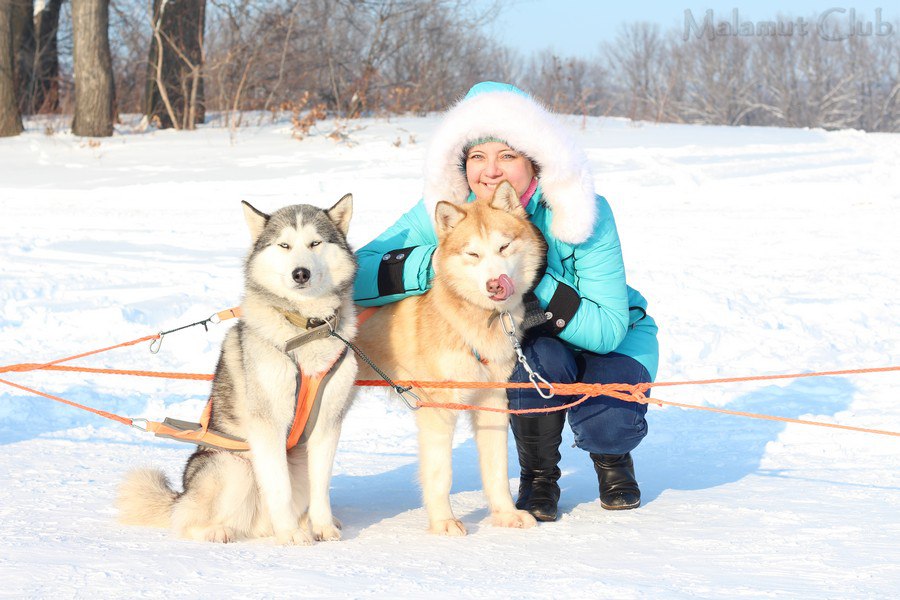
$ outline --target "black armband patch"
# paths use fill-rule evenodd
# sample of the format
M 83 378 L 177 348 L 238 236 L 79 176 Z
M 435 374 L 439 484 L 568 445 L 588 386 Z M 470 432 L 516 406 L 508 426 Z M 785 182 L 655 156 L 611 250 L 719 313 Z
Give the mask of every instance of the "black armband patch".
M 630 306 L 629 309 L 629 328 L 633 329 L 638 323 L 647 317 L 647 313 L 645 309 L 641 307 L 637 306 Z M 635 311 L 638 311 L 640 314 L 636 319 L 634 315 Z
M 404 268 L 405 262 L 411 252 L 416 247 L 409 247 L 390 251 L 383 255 L 379 266 L 377 283 L 379 296 L 386 296 L 404 293 L 406 290 L 404 284 Z
M 577 291 L 564 283 L 558 281 L 558 286 L 547 307 L 545 315 L 547 319 L 547 326 L 552 334 L 558 334 L 566 327 L 577 311 L 580 305 L 581 299 Z

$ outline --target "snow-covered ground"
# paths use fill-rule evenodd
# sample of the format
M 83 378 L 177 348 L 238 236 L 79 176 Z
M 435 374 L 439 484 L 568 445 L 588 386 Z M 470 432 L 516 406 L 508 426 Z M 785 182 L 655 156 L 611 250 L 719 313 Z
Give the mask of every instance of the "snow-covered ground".
M 561 520 L 526 531 L 499 530 L 488 525 L 471 432 L 463 427 L 456 439 L 453 505 L 471 532 L 465 539 L 427 536 L 417 487 L 414 424 L 404 405 L 381 390 L 362 390 L 345 423 L 331 492 L 335 511 L 344 523 L 344 541 L 305 547 L 278 547 L 270 540 L 219 545 L 181 541 L 164 531 L 118 526 L 112 499 L 126 469 L 159 464 L 177 481 L 189 449 L 0 384 L 0 597 L 183 597 L 584 598 L 687 597 L 896 598 L 900 587 L 900 439 L 652 406 L 649 436 L 634 454 L 645 506 L 633 512 L 602 511 L 589 458 L 564 437 Z M 645 294 L 662 331 L 660 381 L 900 365 L 900 136 L 855 132 L 638 124 L 616 119 L 572 119 L 571 123 L 594 163 L 597 186 L 616 212 L 630 283 Z M 321 135 L 294 141 L 285 121 L 231 131 L 210 125 L 193 132 L 137 132 L 123 125 L 112 138 L 93 141 L 70 136 L 58 122 L 28 121 L 25 135 L 0 141 L 0 365 L 55 359 L 195 321 L 240 302 L 242 256 L 249 241 L 238 201 L 245 199 L 266 210 L 301 201 L 327 207 L 348 191 L 356 198 L 350 241 L 358 247 L 388 225 L 419 198 L 424 150 L 438 117 L 351 121 L 348 144 Z M 700 387 L 659 388 L 654 394 L 668 400 L 900 431 L 900 374 L 893 373 Z M 208 383 L 42 372 L 1 377 L 131 417 L 197 419 Z M 143 345 L 82 360 L 79 365 L 211 373 L 227 324 L 171 335 L 156 356 Z

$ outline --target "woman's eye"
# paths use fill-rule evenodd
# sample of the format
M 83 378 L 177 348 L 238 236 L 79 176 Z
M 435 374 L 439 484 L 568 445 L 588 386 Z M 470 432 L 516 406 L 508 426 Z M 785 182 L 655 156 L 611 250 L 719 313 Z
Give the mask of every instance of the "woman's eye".
M 288 250 L 290 250 L 290 245 L 286 243 L 280 243 L 277 245 L 281 248 Z
M 310 247 L 312 248 L 313 247 L 319 246 L 322 242 L 318 240 L 310 243 Z

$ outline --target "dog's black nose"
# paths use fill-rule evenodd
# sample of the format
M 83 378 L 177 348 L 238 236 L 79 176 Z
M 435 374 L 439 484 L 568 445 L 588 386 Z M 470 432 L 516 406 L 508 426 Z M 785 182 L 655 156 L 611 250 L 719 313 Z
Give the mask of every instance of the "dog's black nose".
M 293 270 L 292 275 L 294 281 L 299 284 L 304 284 L 308 282 L 311 276 L 311 272 L 307 268 L 299 267 Z

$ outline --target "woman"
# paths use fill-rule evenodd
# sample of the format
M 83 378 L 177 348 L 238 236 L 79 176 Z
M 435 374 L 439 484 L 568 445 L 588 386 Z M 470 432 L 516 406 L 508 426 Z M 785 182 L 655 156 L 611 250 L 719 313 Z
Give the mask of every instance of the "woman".
M 513 185 L 533 224 L 542 232 L 548 244 L 547 269 L 534 290 L 533 316 L 522 347 L 530 365 L 548 381 L 566 383 L 640 383 L 654 380 L 658 362 L 657 326 L 646 310 L 647 303 L 639 293 L 627 286 L 619 239 L 611 210 L 605 199 L 595 194 L 587 157 L 552 115 L 518 88 L 508 84 L 487 82 L 479 83 L 445 115 L 426 154 L 424 198 L 400 220 L 357 253 L 360 267 L 354 297 L 361 306 L 381 305 L 427 291 L 432 277 L 431 258 L 437 242 L 432 219 L 438 200 L 461 203 L 492 196 L 495 186 L 505 179 Z M 567 411 L 576 446 L 589 452 L 598 476 L 601 507 L 612 510 L 633 509 L 641 505 L 631 452 L 647 434 L 646 405 L 598 396 Z M 558 517 L 560 445 L 566 410 L 535 415 L 511 415 L 521 471 L 517 508 L 527 510 L 539 520 L 552 521 Z M 558 395 L 548 401 L 532 389 L 509 389 L 510 408 L 521 409 L 563 405 L 573 398 Z M 520 365 L 509 379 L 515 382 L 529 381 Z

